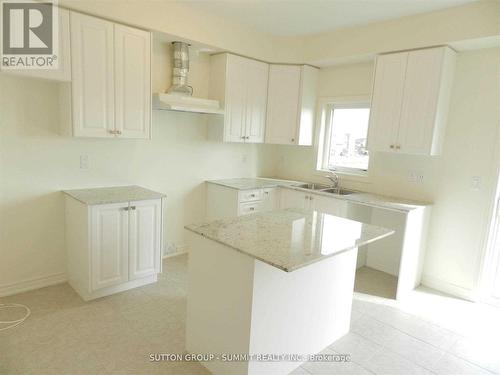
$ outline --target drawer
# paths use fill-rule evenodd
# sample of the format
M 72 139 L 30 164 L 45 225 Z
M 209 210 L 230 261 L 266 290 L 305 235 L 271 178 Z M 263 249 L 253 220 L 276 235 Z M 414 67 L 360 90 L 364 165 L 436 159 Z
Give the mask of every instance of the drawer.
M 239 202 L 244 202 L 257 201 L 262 199 L 263 194 L 261 189 L 256 189 L 252 190 L 248 190 L 240 191 L 239 194 Z
M 261 212 L 262 208 L 262 202 L 260 201 L 254 201 L 256 202 L 240 203 L 239 205 L 238 214 L 239 216 L 244 215 L 250 214 L 258 212 Z

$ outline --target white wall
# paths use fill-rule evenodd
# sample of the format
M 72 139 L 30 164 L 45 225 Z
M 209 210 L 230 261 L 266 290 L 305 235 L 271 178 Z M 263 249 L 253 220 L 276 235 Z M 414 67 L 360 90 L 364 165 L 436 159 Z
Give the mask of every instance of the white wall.
M 62 190 L 67 189 L 115 185 L 136 184 L 168 194 L 166 232 L 168 242 L 183 243 L 183 225 L 203 219 L 205 206 L 203 181 L 207 179 L 242 176 L 254 176 L 259 174 L 258 146 L 218 143 L 207 140 L 206 115 L 153 111 L 153 140 L 112 140 L 71 138 L 59 135 L 59 115 L 58 84 L 46 81 L 12 76 L 2 73 L 0 78 L 0 290 L 8 284 L 59 274 L 65 272 L 64 227 L 64 208 Z M 154 51 L 154 90 L 162 90 L 170 86 L 170 56 L 165 53 L 169 47 L 156 44 Z M 191 82 L 197 91 L 207 91 L 205 70 L 209 69 L 207 56 L 193 56 Z M 82 171 L 79 167 L 79 155 L 89 155 L 91 169 Z
M 371 155 L 369 177 L 363 180 L 344 178 L 343 184 L 349 187 L 405 198 L 434 202 L 434 208 L 429 247 L 423 276 L 430 285 L 441 286 L 464 294 L 472 292 L 478 271 L 488 217 L 488 212 L 495 184 L 495 169 L 494 152 L 497 136 L 497 129 L 500 124 L 500 48 L 459 54 L 443 155 L 439 157 L 424 157 L 378 153 Z M 373 68 L 371 63 L 321 69 L 319 92 L 321 96 L 353 96 L 370 94 Z M 274 174 L 281 178 L 326 182 L 321 173 L 315 172 L 316 158 L 315 148 L 282 146 L 274 150 L 264 149 L 264 153 L 276 160 Z M 407 177 L 412 170 L 424 174 L 424 181 L 420 184 L 411 183 Z M 471 186 L 472 176 L 481 176 L 482 186 L 481 191 L 472 191 Z

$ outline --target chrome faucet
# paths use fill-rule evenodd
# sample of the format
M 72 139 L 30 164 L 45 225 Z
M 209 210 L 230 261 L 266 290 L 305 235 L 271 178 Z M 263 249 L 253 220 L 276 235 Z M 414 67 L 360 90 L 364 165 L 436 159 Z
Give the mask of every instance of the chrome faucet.
M 334 170 L 330 170 L 330 174 L 323 176 L 326 178 L 330 180 L 332 184 L 332 188 L 337 189 L 341 188 L 340 187 L 340 177 Z

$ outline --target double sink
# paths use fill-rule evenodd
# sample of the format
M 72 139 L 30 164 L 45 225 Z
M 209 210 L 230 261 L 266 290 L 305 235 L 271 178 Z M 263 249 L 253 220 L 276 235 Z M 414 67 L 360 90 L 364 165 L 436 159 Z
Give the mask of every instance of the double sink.
M 352 194 L 357 192 L 354 191 L 345 189 L 338 187 L 338 188 L 323 184 L 311 183 L 306 183 L 302 184 L 292 185 L 295 187 L 311 190 L 328 193 L 338 195 L 347 195 Z

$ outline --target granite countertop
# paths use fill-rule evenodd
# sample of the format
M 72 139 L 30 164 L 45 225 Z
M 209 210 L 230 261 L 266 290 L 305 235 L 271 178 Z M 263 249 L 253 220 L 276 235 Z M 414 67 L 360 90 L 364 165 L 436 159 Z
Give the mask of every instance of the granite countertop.
M 242 216 L 229 219 L 218 220 L 208 223 L 187 225 L 186 229 L 278 268 L 284 271 L 289 272 L 349 250 L 364 245 L 393 234 L 393 230 L 384 228 L 314 211 L 295 209 L 287 209 Z
M 258 178 L 234 178 L 232 179 L 211 180 L 206 182 L 223 186 L 239 190 L 248 190 L 262 188 L 270 188 L 283 186 L 287 186 L 295 184 L 299 184 L 303 182 L 298 181 L 282 180 L 278 179 Z
M 161 193 L 150 190 L 139 186 L 134 185 L 132 186 L 126 186 L 110 187 L 68 190 L 63 191 L 64 193 L 85 204 L 90 205 L 94 205 L 116 203 L 154 199 L 166 197 L 166 195 Z
M 390 197 L 376 194 L 361 192 L 356 192 L 352 194 L 344 195 L 338 195 L 320 191 L 307 189 L 296 186 L 306 182 L 265 178 L 233 178 L 235 179 L 211 180 L 206 182 L 224 186 L 239 190 L 245 190 L 261 188 L 281 187 L 325 196 L 370 206 L 407 212 L 416 209 L 432 205 L 431 203 Z

